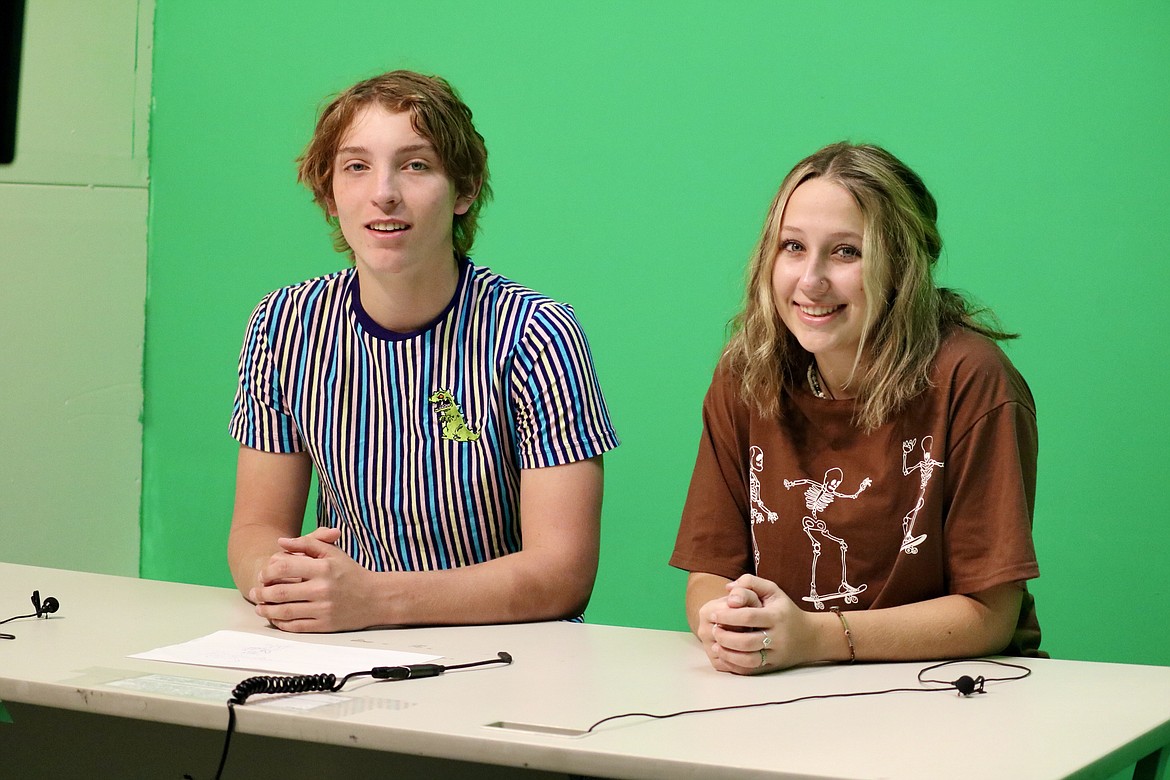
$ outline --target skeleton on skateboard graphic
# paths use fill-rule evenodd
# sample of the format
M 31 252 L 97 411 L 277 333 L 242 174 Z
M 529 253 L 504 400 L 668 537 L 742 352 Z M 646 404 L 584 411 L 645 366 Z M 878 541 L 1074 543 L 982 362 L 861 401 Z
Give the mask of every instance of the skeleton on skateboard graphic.
M 906 514 L 902 521 L 903 537 L 900 551 L 910 554 L 917 554 L 919 545 L 927 538 L 926 534 L 914 535 L 914 524 L 918 514 L 924 505 L 926 488 L 933 474 L 935 467 L 942 468 L 944 464 L 932 458 L 933 436 L 927 435 L 922 438 L 921 444 L 923 459 L 913 466 L 907 466 L 907 455 L 914 449 L 917 439 L 904 440 L 902 447 L 902 468 L 904 476 L 908 476 L 915 470 L 919 471 L 920 487 L 915 506 Z
M 826 471 L 822 482 L 806 479 L 792 481 L 785 479 L 783 484 L 787 490 L 802 485 L 808 486 L 804 493 L 805 504 L 810 514 L 802 518 L 802 527 L 812 546 L 813 551 L 810 592 L 803 600 L 810 602 L 819 610 L 824 608 L 824 602 L 840 598 L 846 603 L 852 604 L 858 601 L 857 595 L 866 589 L 866 583 L 855 587 L 848 582 L 847 569 L 847 555 L 848 545 L 844 539 L 831 533 L 825 521 L 819 516 L 837 499 L 855 499 L 873 483 L 869 477 L 863 478 L 857 491 L 852 494 L 843 493 L 838 490 L 843 479 L 843 471 L 839 468 L 833 467 Z M 817 568 L 822 544 L 816 535 L 836 543 L 839 547 L 841 558 L 841 581 L 837 592 L 823 595 L 818 593 L 816 585 Z

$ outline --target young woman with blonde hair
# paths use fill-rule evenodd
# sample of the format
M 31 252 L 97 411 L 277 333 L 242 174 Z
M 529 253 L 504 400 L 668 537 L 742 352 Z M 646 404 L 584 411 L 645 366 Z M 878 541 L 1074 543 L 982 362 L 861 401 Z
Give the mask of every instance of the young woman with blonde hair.
M 823 661 L 934 659 L 999 653 L 1038 654 L 1039 630 L 1025 581 L 1039 575 L 1031 535 L 1037 444 L 1035 408 L 1029 387 L 994 341 L 1013 338 L 958 293 L 935 285 L 933 273 L 941 252 L 936 203 L 918 175 L 881 147 L 838 142 L 799 162 L 780 185 L 749 267 L 745 303 L 704 403 L 702 439 L 671 565 L 690 571 L 686 602 L 689 621 L 716 669 L 746 674 Z

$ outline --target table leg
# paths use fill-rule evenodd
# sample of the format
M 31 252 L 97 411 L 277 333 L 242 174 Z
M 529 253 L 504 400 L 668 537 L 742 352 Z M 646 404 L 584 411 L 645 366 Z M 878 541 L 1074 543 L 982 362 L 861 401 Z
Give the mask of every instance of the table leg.
M 1134 780 L 1167 780 L 1170 776 L 1167 769 L 1170 764 L 1170 750 L 1166 745 L 1137 762 L 1133 773 Z

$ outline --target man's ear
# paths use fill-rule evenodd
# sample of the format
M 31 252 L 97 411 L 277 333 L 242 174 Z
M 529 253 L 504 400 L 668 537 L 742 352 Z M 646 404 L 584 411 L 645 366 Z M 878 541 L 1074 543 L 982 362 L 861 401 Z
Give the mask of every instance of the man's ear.
M 476 180 L 468 194 L 460 194 L 455 201 L 454 210 L 455 215 L 465 215 L 478 196 L 480 189 L 480 182 Z

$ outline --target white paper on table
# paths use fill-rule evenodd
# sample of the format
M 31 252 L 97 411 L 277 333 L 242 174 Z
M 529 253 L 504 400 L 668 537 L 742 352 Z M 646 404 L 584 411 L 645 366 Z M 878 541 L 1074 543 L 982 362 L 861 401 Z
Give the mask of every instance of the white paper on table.
M 380 666 L 396 666 L 429 662 L 442 656 L 390 650 L 378 650 L 302 642 L 241 632 L 223 630 L 186 642 L 130 655 L 134 658 L 206 666 L 265 671 L 301 675 L 331 673 L 339 676 Z

